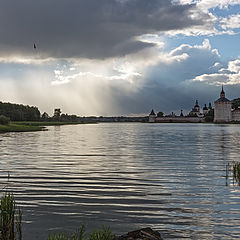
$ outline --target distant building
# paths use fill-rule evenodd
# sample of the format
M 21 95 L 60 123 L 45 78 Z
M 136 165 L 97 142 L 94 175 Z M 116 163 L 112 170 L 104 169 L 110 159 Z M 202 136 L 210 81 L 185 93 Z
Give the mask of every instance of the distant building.
M 184 117 L 183 112 L 183 110 L 181 110 L 180 117 Z
M 151 123 L 155 122 L 156 116 L 156 115 L 153 109 L 152 109 L 151 113 L 149 115 L 149 122 Z
M 176 116 L 173 112 L 171 114 L 163 116 L 163 113 L 160 117 L 160 115 L 156 116 L 153 109 L 151 112 L 149 116 L 149 122 L 193 122 L 209 122 L 212 121 L 212 120 L 216 123 L 235 122 L 240 122 L 240 107 L 233 107 L 236 109 L 232 109 L 232 101 L 231 101 L 225 97 L 225 93 L 223 87 L 220 93 L 220 98 L 215 101 L 214 104 L 214 109 L 213 109 L 211 103 L 209 103 L 209 107 L 205 103 L 201 113 L 201 109 L 197 99 L 194 106 L 188 115 L 184 116 L 182 109 L 180 116 Z M 213 110 L 214 110 L 214 120 L 213 117 Z M 211 120 L 209 121 L 209 117 Z
M 209 104 L 208 109 L 211 110 L 212 108 L 211 102 L 209 102 Z
M 215 107 L 214 110 L 214 121 L 215 123 L 226 122 L 231 122 L 232 120 L 232 102 L 225 97 L 225 93 L 222 86 L 222 90 L 220 94 L 220 98 L 218 99 L 214 102 Z
M 240 109 L 238 108 L 239 109 L 234 109 L 232 112 L 232 121 L 238 121 L 239 123 L 240 119 Z
M 203 108 L 203 114 L 206 115 L 209 111 L 209 109 L 206 105 L 206 103 Z
M 195 104 L 190 113 L 189 112 L 189 116 L 203 117 L 203 115 L 200 111 L 200 107 L 198 103 L 198 100 L 196 100 Z

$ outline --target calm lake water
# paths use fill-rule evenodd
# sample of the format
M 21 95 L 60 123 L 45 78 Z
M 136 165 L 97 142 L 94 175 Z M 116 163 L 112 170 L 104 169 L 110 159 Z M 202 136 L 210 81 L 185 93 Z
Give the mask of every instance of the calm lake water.
M 24 240 L 45 239 L 49 233 L 61 230 L 70 231 L 75 229 L 82 223 L 86 223 L 89 230 L 105 225 L 111 227 L 114 232 L 119 234 L 139 228 L 149 226 L 159 231 L 165 239 L 240 239 L 240 186 L 234 185 L 230 179 L 226 182 L 225 172 L 226 164 L 236 161 L 240 161 L 240 125 L 186 124 L 152 124 L 130 123 L 106 123 L 100 124 L 48 127 L 49 131 L 25 133 L 9 133 L 0 135 L 0 187 L 3 188 L 7 180 L 8 170 L 10 174 L 10 184 L 9 188 L 13 190 L 24 214 Z

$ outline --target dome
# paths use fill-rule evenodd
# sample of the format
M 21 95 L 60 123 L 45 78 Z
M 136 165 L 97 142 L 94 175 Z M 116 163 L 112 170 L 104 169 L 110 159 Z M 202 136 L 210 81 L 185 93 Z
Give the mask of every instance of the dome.
M 203 110 L 208 110 L 208 109 L 206 105 L 206 103 L 203 108 Z

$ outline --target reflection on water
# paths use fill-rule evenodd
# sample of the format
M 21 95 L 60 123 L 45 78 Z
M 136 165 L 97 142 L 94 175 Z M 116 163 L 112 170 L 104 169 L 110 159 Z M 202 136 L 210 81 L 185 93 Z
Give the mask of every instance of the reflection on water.
M 124 233 L 137 228 L 149 226 L 160 231 L 165 239 L 237 239 L 240 235 L 240 186 L 226 186 L 225 175 L 225 167 L 227 163 L 239 160 L 240 144 L 240 128 L 236 125 L 180 124 L 169 124 L 109 123 L 107 124 L 49 127 L 49 131 L 45 132 L 21 133 L 10 133 L 0 135 L 0 178 L 1 188 L 6 183 L 8 170 L 11 176 L 11 187 L 24 211 L 24 239 L 46 239 L 47 233 L 51 231 L 62 230 L 70 231 L 78 227 L 82 222 L 87 223 L 90 230 L 103 225 L 111 226 L 115 233 Z

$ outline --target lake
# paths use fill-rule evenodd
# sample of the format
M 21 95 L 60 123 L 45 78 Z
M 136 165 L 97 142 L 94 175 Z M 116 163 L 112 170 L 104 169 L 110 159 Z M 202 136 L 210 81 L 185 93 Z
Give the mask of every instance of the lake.
M 100 124 L 91 124 L 48 127 L 49 131 L 24 133 L 8 133 L 0 135 L 0 185 L 1 189 L 6 185 L 8 173 L 10 173 L 9 189 L 13 191 L 24 213 L 23 234 L 23 240 L 46 239 L 49 232 L 63 231 L 72 231 L 85 222 L 89 231 L 104 225 L 110 226 L 114 233 L 122 234 L 143 227 L 151 227 L 160 232 L 164 239 L 236 239 L 240 237 L 240 186 L 233 184 L 231 177 L 226 181 L 226 165 L 234 161 L 240 161 L 240 125 L 188 124 L 109 123 Z

